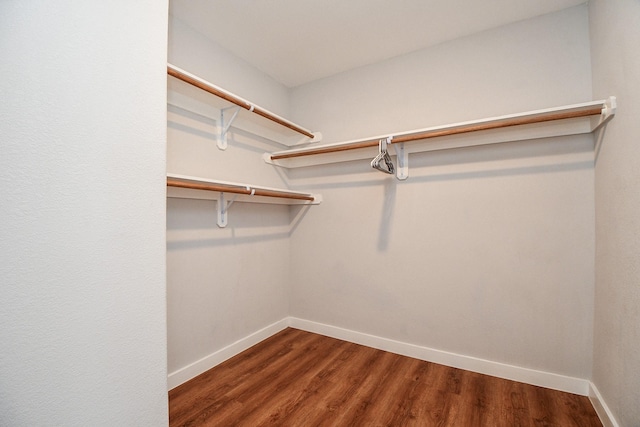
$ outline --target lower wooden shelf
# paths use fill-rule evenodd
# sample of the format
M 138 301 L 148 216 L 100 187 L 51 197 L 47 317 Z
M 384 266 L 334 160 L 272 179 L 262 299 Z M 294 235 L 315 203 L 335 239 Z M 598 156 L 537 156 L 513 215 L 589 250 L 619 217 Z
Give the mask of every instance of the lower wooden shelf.
M 321 203 L 322 199 L 321 195 L 268 187 L 258 186 L 250 184 L 235 183 L 204 178 L 174 174 L 167 174 L 167 197 L 174 198 L 216 200 L 217 220 L 218 227 L 223 228 L 227 225 L 229 207 L 236 202 L 262 203 L 290 205 L 309 205 Z
M 321 195 L 283 189 L 260 186 L 251 184 L 237 183 L 176 174 L 167 174 L 167 197 L 212 200 L 220 200 L 220 194 L 229 194 L 233 200 L 239 202 L 295 205 L 320 204 L 322 200 Z

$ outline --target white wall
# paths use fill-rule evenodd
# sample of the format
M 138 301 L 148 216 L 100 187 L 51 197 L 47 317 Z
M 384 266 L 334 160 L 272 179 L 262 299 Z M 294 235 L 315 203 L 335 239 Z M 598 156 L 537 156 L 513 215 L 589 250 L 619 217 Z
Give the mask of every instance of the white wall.
M 593 160 L 591 135 L 411 156 L 409 179 L 404 183 L 372 170 L 366 161 L 291 170 L 287 175 L 295 186 L 323 193 L 324 203 L 310 211 L 292 236 L 291 251 L 292 287 L 291 314 L 296 317 L 444 351 L 585 379 L 590 378 L 592 339 L 594 228 Z M 591 85 L 587 7 L 582 6 L 450 42 L 296 88 L 292 94 L 292 118 L 322 132 L 327 142 L 368 136 L 591 100 Z
M 221 229 L 216 226 L 216 201 L 167 199 L 168 360 L 169 386 L 174 386 L 220 361 L 220 353 L 229 354 L 228 346 L 288 316 L 289 303 L 289 235 L 296 223 L 289 218 L 289 206 L 236 203 L 230 208 L 227 228 Z M 253 134 L 232 129 L 227 150 L 221 151 L 216 146 L 217 117 L 209 106 L 215 97 L 184 91 L 170 79 L 168 115 L 168 172 L 250 184 L 283 188 L 287 185 L 280 171 L 263 162 L 261 153 L 284 148 Z M 169 61 L 178 66 L 278 114 L 286 116 L 289 110 L 288 92 L 284 87 L 221 48 L 173 17 L 170 28 Z
M 67 426 L 159 426 L 167 424 L 166 376 L 165 241 L 165 82 L 167 2 L 151 0 L 134 2 L 8 1 L 0 2 L 0 94 L 0 151 L 0 218 L 0 280 L 2 291 L 0 306 L 0 425 L 6 426 L 62 425 Z
M 619 109 L 614 120 L 609 124 L 598 156 L 595 170 L 596 230 L 597 245 L 596 258 L 595 320 L 593 382 L 621 426 L 640 426 L 640 314 L 640 265 L 638 261 L 640 254 L 640 175 L 640 148 L 637 143 L 640 132 L 640 70 L 640 3 L 633 0 L 619 0 L 611 1 L 591 0 L 589 7 L 590 13 L 594 95 L 615 94 L 618 98 Z
M 499 29 L 485 32 L 345 73 L 296 88 L 292 93 L 291 118 L 323 133 L 323 142 L 333 142 L 456 122 L 590 100 L 591 75 L 590 70 L 587 13 L 584 5 L 539 18 L 518 23 Z
M 169 21 L 169 62 L 203 78 L 227 90 L 252 102 L 283 116 L 288 117 L 289 113 L 289 94 L 284 86 L 241 59 L 227 51 L 215 42 L 207 38 L 180 20 L 170 14 Z
M 167 172 L 239 182 L 246 182 L 277 187 L 285 185 L 283 178 L 273 167 L 264 163 L 261 156 L 263 152 L 285 148 L 258 136 L 232 127 L 229 138 L 230 142 L 227 150 L 221 152 L 216 145 L 218 116 L 212 107 L 217 98 L 171 78 L 169 83 Z M 174 17 L 170 16 L 169 37 L 169 62 L 251 102 L 285 117 L 289 115 L 289 96 L 286 88 L 266 75 L 230 53 Z

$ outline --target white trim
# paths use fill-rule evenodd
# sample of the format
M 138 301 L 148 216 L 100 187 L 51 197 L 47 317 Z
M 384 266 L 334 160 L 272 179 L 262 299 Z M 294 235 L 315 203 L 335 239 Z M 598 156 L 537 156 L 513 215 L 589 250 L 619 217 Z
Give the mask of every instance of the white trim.
M 612 413 L 609 409 L 599 391 L 593 382 L 589 382 L 589 398 L 604 427 L 619 427 L 619 425 L 615 419 Z
M 279 332 L 289 326 L 289 319 L 285 318 L 253 333 L 225 347 L 190 364 L 173 372 L 168 375 L 168 389 L 170 390 L 195 377 L 201 374 L 245 350 Z
M 587 380 L 495 362 L 401 342 L 333 326 L 297 318 L 289 317 L 289 325 L 295 328 L 324 335 L 418 359 L 467 370 L 493 376 L 580 395 L 587 396 L 589 392 L 589 381 Z
M 221 363 L 290 326 L 299 329 L 414 358 L 483 374 L 585 396 L 589 396 L 605 427 L 619 427 L 595 386 L 587 380 L 486 360 L 402 342 L 294 317 L 287 317 L 247 336 L 201 359 L 173 372 L 168 375 L 168 390 L 172 389 Z

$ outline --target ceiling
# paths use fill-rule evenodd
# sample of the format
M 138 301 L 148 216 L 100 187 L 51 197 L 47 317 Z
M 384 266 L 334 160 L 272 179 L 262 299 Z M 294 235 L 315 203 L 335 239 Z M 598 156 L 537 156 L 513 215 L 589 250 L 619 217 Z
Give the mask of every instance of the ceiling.
M 587 0 L 170 0 L 170 13 L 223 47 L 288 87 L 293 87 L 348 70 L 425 48 L 433 45 L 488 29 L 585 3 Z

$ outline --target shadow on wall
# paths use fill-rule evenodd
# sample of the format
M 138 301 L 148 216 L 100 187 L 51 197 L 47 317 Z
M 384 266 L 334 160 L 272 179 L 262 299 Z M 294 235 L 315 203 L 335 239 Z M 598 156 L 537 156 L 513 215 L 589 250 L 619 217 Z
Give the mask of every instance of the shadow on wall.
M 594 166 L 594 143 L 592 135 L 579 135 L 559 138 L 551 138 L 427 152 L 411 154 L 409 160 L 409 179 L 400 182 L 393 176 L 376 171 L 364 160 L 328 164 L 285 170 L 287 181 L 293 186 L 324 194 L 324 203 L 333 203 L 334 198 L 342 201 L 338 203 L 351 203 L 354 199 L 342 192 L 337 193 L 332 190 L 345 190 L 356 195 L 359 190 L 374 191 L 383 198 L 376 198 L 375 204 L 382 202 L 377 238 L 377 250 L 384 253 L 389 247 L 394 225 L 394 213 L 396 209 L 398 192 L 404 194 L 404 198 L 420 194 L 418 186 L 457 181 L 467 181 L 476 184 L 486 179 L 550 175 L 592 170 Z
M 383 252 L 387 250 L 389 243 L 389 237 L 391 234 L 391 228 L 396 197 L 397 187 L 397 180 L 393 179 L 388 179 L 384 181 L 384 199 L 382 207 L 381 223 L 379 228 L 378 241 L 377 245 L 378 251 Z
M 219 118 L 214 118 L 202 113 L 191 110 L 175 104 L 167 104 L 167 108 L 168 117 L 167 124 L 168 128 L 200 138 L 211 141 L 211 144 L 216 145 L 219 135 Z M 228 140 L 233 146 L 248 152 L 253 152 L 261 155 L 267 151 L 281 150 L 286 147 L 276 142 L 245 130 L 231 127 L 228 134 Z
M 296 229 L 309 210 L 310 205 L 295 205 L 291 206 L 258 204 L 254 203 L 235 203 L 231 209 L 229 224 L 224 228 L 218 227 L 216 223 L 216 201 L 209 200 L 169 198 L 167 202 L 167 251 L 255 243 L 289 238 Z
M 607 126 L 604 126 L 599 129 L 597 134 L 595 138 L 594 149 L 595 154 L 594 155 L 594 163 L 597 164 L 599 156 L 604 139 L 606 132 Z

